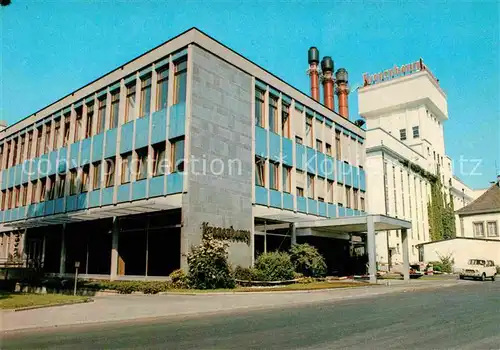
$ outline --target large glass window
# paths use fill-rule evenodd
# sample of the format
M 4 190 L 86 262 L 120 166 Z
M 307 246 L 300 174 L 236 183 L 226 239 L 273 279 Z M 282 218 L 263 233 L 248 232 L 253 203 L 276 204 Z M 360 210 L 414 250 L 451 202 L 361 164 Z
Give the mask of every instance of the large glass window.
M 32 182 L 31 202 L 33 204 L 38 202 L 37 199 L 37 190 L 38 181 L 33 181 L 35 182 Z
M 37 129 L 37 138 L 35 146 L 35 156 L 40 156 L 42 153 L 41 145 L 42 135 L 42 129 L 41 127 Z M 7 164 L 8 162 L 8 156 L 7 158 Z M 8 150 L 9 152 L 9 149 Z
M 27 138 L 23 135 L 20 139 L 20 148 L 19 153 L 20 155 L 19 160 L 21 164 L 24 160 L 25 159 L 24 157 L 25 139 Z M 0 159 L 1 161 L 1 157 L 0 155 Z
M 97 128 L 96 134 L 98 134 L 104 131 L 105 127 L 105 119 L 106 101 L 106 97 L 99 99 L 98 106 Z
M 46 189 L 46 180 L 45 178 L 40 180 L 40 202 L 44 202 L 45 200 L 47 187 Z
M 265 159 L 256 156 L 255 161 L 255 184 L 259 186 L 265 186 Z
M 314 175 L 308 174 L 307 175 L 307 182 L 308 196 L 309 198 L 314 199 L 315 195 L 315 186 L 314 181 L 315 183 Z
M 54 134 L 52 140 L 53 141 L 53 145 L 52 149 L 57 149 L 59 146 L 59 141 L 61 125 L 61 121 L 62 120 L 58 119 L 55 121 Z M 50 131 L 51 130 L 47 131 L 47 136 L 46 143 L 48 146 L 48 140 L 52 139 L 51 138 L 50 135 Z M 50 126 L 48 125 L 47 124 L 47 128 L 50 129 Z
M 264 127 L 265 123 L 264 118 L 264 91 L 260 90 L 261 89 L 256 88 L 255 93 L 255 122 L 257 126 Z
M 63 145 L 64 147 L 68 145 L 69 144 L 70 132 L 70 116 L 69 114 L 64 117 L 64 132 Z
M 78 180 L 78 176 L 77 171 L 73 169 L 74 170 L 70 170 L 70 195 L 74 195 L 77 194 L 78 188 L 78 184 L 77 186 Z
M 277 98 L 271 95 L 270 94 L 269 103 L 269 127 L 272 132 L 277 133 L 278 133 L 278 109 L 277 111 L 278 102 Z
M 111 112 L 110 116 L 109 129 L 112 129 L 117 127 L 118 126 L 119 114 L 119 107 L 120 91 L 116 90 L 112 92 L 111 97 Z
M 306 115 L 306 134 L 307 146 L 312 147 L 313 147 L 313 136 L 312 129 L 313 117 L 308 115 Z
M 62 198 L 64 196 L 66 180 L 66 175 L 64 174 L 60 174 L 59 177 L 59 179 L 57 191 L 57 196 L 58 198 Z
M 21 192 L 20 187 L 15 187 L 14 190 L 15 199 L 14 200 L 14 204 L 16 208 L 20 206 L 21 206 Z
M 162 142 L 153 146 L 153 176 L 165 175 L 166 165 L 166 149 L 165 144 L 166 143 Z
M 106 187 L 110 187 L 114 185 L 115 179 L 115 169 L 116 167 L 115 162 L 115 158 L 113 157 L 111 158 L 106 159 L 106 166 L 105 181 L 105 185 Z
M 89 173 L 90 169 L 89 165 L 87 165 L 82 168 L 81 174 L 80 189 L 80 193 L 84 193 L 88 191 L 89 187 Z
M 357 189 L 353 189 L 353 209 L 358 210 L 359 191 Z
M 82 122 L 82 116 L 83 110 L 82 112 L 82 107 L 79 107 L 75 109 L 76 115 L 75 124 L 74 141 L 79 141 L 81 138 Z
M 289 167 L 284 166 L 282 167 L 283 171 L 283 192 L 291 193 L 291 168 Z
M 133 84 L 127 86 L 126 101 L 125 116 L 124 123 L 126 123 L 134 119 L 135 117 L 135 99 L 136 89 L 135 80 Z
M 27 152 L 27 159 L 31 159 L 32 157 L 31 153 L 33 140 L 33 132 L 29 132 L 28 135 Z
M 130 182 L 131 176 L 131 169 L 130 169 L 132 162 L 132 154 L 130 151 L 130 153 L 123 155 L 121 161 L 122 159 L 121 174 L 121 182 L 122 184 Z
M 56 176 L 54 175 L 49 177 L 49 182 L 47 186 L 47 188 L 48 200 L 52 200 L 55 198 L 56 192 Z
M 137 150 L 137 155 L 136 174 L 136 180 L 141 180 L 146 178 L 147 177 L 148 169 L 148 152 L 147 148 L 142 148 L 144 149 Z
M 184 170 L 184 138 L 180 138 L 182 139 L 172 140 L 171 143 L 171 172 L 183 172 Z
M 350 208 L 352 207 L 351 200 L 351 188 L 347 186 L 345 186 L 345 193 L 346 207 Z
M 344 200 L 344 189 L 342 185 L 343 184 L 337 184 L 337 202 L 339 206 L 343 206 Z
M 186 98 L 186 88 L 187 66 L 187 62 L 185 59 L 175 63 L 174 86 L 174 99 L 173 104 L 177 104 L 180 103 L 185 102 Z
M 156 105 L 157 103 L 156 109 L 159 110 L 163 109 L 167 107 L 168 99 L 168 81 L 169 71 L 168 69 L 164 69 L 164 70 L 157 72 L 157 92 Z
M 51 137 L 51 124 L 49 123 L 48 122 L 45 126 L 45 151 L 43 152 L 48 153 L 50 150 L 52 144 L 52 149 L 56 149 L 57 147 L 57 132 L 59 129 L 60 121 L 58 120 L 56 121 L 55 121 L 57 129 L 54 130 L 56 130 L 53 140 Z
M 1 210 L 5 210 L 7 209 L 5 205 L 6 205 L 6 203 L 7 191 L 5 190 L 1 192 L 2 199 L 0 208 Z
M 276 163 L 270 162 L 269 167 L 269 171 L 270 187 L 271 189 L 278 190 L 279 184 L 279 165 Z
M 290 130 L 289 105 L 284 103 L 282 105 L 282 136 L 288 138 L 290 138 Z
M 141 91 L 140 112 L 140 117 L 144 117 L 149 115 L 150 111 L 151 101 L 151 75 L 144 77 L 141 80 Z
M 336 157 L 339 161 L 341 158 L 341 134 L 339 130 L 335 130 L 335 139 Z
M 85 134 L 85 138 L 92 136 L 93 121 L 94 113 L 94 104 L 92 101 L 91 103 L 87 105 L 87 118 Z
M 25 184 L 23 185 L 22 186 L 22 205 L 25 206 L 28 204 L 28 196 L 27 194 L 28 186 L 29 185 Z
M 101 175 L 102 171 L 101 162 L 96 162 L 94 163 L 93 164 L 93 179 L 92 188 L 93 190 L 97 190 L 100 189 L 101 185 Z
M 330 203 L 334 203 L 334 182 L 332 181 L 328 181 L 327 184 L 327 201 Z

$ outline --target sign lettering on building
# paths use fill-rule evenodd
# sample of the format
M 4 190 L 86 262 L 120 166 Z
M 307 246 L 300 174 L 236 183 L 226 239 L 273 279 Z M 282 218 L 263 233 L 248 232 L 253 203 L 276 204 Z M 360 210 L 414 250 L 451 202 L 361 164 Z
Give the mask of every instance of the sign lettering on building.
M 424 63 L 422 59 L 417 61 L 409 64 L 405 64 L 400 66 L 394 65 L 394 67 L 383 71 L 378 73 L 372 74 L 365 73 L 363 76 L 364 86 L 371 85 L 391 80 L 398 77 L 405 76 L 421 71 L 426 70 L 433 78 L 437 83 L 438 81 Z
M 232 226 L 229 228 L 225 228 L 210 226 L 208 222 L 204 222 L 202 225 L 202 233 L 204 237 L 212 237 L 219 240 L 245 243 L 250 246 L 250 238 L 251 232 L 247 230 L 235 230 Z

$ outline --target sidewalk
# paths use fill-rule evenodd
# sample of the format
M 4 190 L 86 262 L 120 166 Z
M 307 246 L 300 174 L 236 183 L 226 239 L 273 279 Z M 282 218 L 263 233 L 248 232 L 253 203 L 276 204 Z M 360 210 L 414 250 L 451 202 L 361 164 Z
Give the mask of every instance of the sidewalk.
M 16 312 L 12 311 L 1 311 L 1 328 L 4 332 L 17 330 L 97 323 L 165 317 L 196 315 L 207 313 L 225 312 L 240 310 L 279 307 L 317 302 L 336 301 L 351 299 L 365 298 L 397 292 L 409 291 L 430 288 L 443 288 L 457 285 L 457 280 L 449 281 L 412 281 L 408 284 L 401 281 L 390 281 L 390 286 L 377 286 L 330 290 L 321 290 L 305 292 L 246 293 L 242 294 L 206 295 L 123 295 L 94 297 L 95 301 L 91 303 L 71 305 Z

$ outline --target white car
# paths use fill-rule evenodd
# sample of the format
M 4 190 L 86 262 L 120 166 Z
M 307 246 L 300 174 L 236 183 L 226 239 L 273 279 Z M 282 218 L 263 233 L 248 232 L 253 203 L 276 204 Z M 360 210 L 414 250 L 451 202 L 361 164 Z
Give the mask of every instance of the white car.
M 483 281 L 490 277 L 493 282 L 495 279 L 496 271 L 496 267 L 494 261 L 490 260 L 480 259 L 470 259 L 466 267 L 460 270 L 459 275 L 460 280 L 466 278 L 464 277 L 469 277 L 475 279 L 480 279 Z

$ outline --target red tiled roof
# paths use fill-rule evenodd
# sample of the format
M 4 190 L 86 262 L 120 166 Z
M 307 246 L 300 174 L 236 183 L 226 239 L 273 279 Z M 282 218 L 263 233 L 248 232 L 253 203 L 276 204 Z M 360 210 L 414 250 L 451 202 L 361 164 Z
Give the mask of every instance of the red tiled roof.
M 457 214 L 468 214 L 500 211 L 500 183 L 496 182 L 495 184 L 491 186 L 488 190 L 470 204 L 456 211 Z

